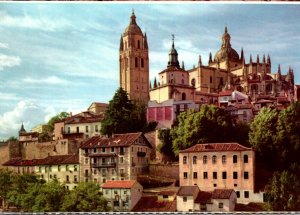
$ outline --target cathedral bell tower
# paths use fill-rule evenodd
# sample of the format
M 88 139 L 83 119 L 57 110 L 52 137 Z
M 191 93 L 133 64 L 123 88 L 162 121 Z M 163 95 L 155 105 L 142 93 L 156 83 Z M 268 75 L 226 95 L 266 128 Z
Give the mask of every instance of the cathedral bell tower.
M 149 69 L 148 46 L 146 32 L 144 35 L 136 22 L 136 17 L 133 10 L 131 17 L 129 25 L 121 36 L 120 43 L 119 57 L 120 69 L 120 85 L 128 94 L 130 99 L 135 101 L 139 101 L 147 103 L 149 99 Z

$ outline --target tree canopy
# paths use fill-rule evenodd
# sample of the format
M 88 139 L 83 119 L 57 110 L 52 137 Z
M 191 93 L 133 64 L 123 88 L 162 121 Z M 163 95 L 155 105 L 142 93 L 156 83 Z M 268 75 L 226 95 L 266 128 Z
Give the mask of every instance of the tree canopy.
M 102 122 L 101 131 L 102 134 L 111 136 L 114 133 L 124 133 L 142 131 L 148 131 L 151 126 L 153 127 L 152 123 L 148 125 L 146 119 L 146 106 L 144 103 L 138 102 L 133 103 L 129 100 L 127 92 L 120 88 L 119 88 L 114 95 L 112 100 L 110 101 L 107 109 L 105 113 L 105 117 Z

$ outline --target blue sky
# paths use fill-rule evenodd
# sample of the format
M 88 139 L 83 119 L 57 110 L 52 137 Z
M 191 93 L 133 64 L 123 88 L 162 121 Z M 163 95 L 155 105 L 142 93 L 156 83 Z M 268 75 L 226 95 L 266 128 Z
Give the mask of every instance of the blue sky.
M 289 65 L 294 69 L 296 83 L 300 83 L 300 5 L 290 4 L 255 4 L 167 3 L 146 3 L 141 4 L 137 2 L 129 4 L 101 3 L 10 3 L 0 2 L 0 140 L 16 134 L 23 120 L 27 131 L 37 124 L 44 123 L 52 116 L 61 111 L 66 111 L 75 113 L 86 109 L 93 101 L 108 102 L 112 97 L 119 84 L 119 74 L 118 55 L 120 35 L 128 24 L 132 9 L 134 9 L 137 17 L 137 22 L 143 32 L 147 32 L 149 48 L 150 68 L 150 78 L 153 79 L 155 75 L 166 67 L 171 41 L 171 35 L 175 33 L 175 45 L 179 54 L 179 60 L 184 61 L 186 70 L 197 64 L 199 54 L 201 54 L 203 63 L 207 64 L 209 52 L 215 53 L 220 47 L 222 35 L 226 24 L 231 35 L 231 44 L 239 53 L 243 46 L 247 63 L 251 52 L 255 60 L 258 53 L 262 60 L 262 54 L 270 54 L 272 63 L 272 71 L 276 73 L 279 62 L 284 74 L 287 70 Z

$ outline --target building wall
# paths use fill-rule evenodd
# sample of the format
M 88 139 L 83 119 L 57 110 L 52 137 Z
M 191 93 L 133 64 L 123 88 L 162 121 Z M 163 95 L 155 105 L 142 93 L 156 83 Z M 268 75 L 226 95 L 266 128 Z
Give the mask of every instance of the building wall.
M 192 196 L 186 196 L 187 200 L 185 203 L 183 200 L 184 197 L 182 196 L 178 196 L 176 197 L 177 205 L 177 211 L 182 212 L 195 211 L 196 209 L 194 203 L 194 197 Z
M 149 174 L 152 175 L 159 176 L 163 176 L 165 177 L 174 179 L 179 180 L 179 164 L 149 164 Z
M 96 122 L 92 123 L 87 123 L 69 124 L 65 124 L 64 127 L 64 132 L 67 133 L 84 133 L 84 138 L 88 138 L 93 136 L 100 135 L 101 126 L 101 122 Z M 77 129 L 78 127 L 78 131 Z
M 176 101 L 186 100 L 190 100 L 194 101 L 194 90 L 192 87 L 188 87 L 183 85 L 172 85 L 168 84 L 168 85 L 159 86 L 156 88 L 152 88 L 149 93 L 150 95 L 150 99 L 151 101 L 155 101 L 159 103 L 166 101 L 170 99 L 174 99 Z M 174 94 L 174 89 L 176 89 L 176 91 Z M 183 95 L 183 94 L 185 94 L 185 99 Z
M 193 185 L 197 184 L 200 190 L 205 191 L 211 191 L 215 189 L 233 189 L 237 192 L 238 191 L 247 190 L 249 194 L 254 192 L 255 156 L 254 151 L 225 151 L 223 152 L 204 152 L 184 153 L 180 153 L 179 156 L 180 186 L 184 186 Z M 243 160 L 244 155 L 248 155 L 248 163 L 244 163 Z M 207 155 L 207 164 L 203 164 L 203 156 Z M 212 162 L 212 157 L 215 155 L 217 157 L 215 165 Z M 237 155 L 237 163 L 233 163 L 233 155 Z M 197 164 L 193 164 L 193 156 L 197 156 Z M 233 172 L 237 172 L 238 177 L 237 179 L 233 179 Z M 222 163 L 222 157 L 224 154 L 226 157 L 226 163 Z M 183 158 L 185 155 L 187 158 L 187 164 L 183 164 Z M 217 179 L 213 179 L 213 172 L 217 172 Z M 248 179 L 244 179 L 244 172 L 248 172 Z M 223 172 L 226 172 L 226 179 L 222 179 Z M 193 176 L 194 172 L 197 172 L 197 177 L 196 180 Z M 207 179 L 204 179 L 204 172 L 206 172 L 208 177 Z M 184 178 L 184 172 L 188 173 L 187 174 L 187 179 Z M 252 201 L 249 196 L 249 202 Z M 240 202 L 239 198 L 237 202 Z
M 57 122 L 59 123 L 55 123 L 54 128 L 54 132 L 53 130 L 54 136 L 54 140 L 58 140 L 63 138 L 64 124 L 64 122 Z

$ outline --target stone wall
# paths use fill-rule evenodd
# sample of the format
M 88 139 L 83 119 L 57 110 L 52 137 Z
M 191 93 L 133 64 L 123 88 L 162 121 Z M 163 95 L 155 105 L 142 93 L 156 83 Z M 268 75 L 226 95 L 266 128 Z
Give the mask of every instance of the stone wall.
M 177 163 L 174 163 L 170 164 L 150 164 L 149 167 L 149 174 L 155 176 L 165 177 L 174 179 L 179 180 L 179 164 Z
M 20 149 L 19 144 L 18 142 L 1 142 L 0 145 L 0 166 L 1 168 L 2 164 L 13 158 L 20 157 L 21 157 Z

